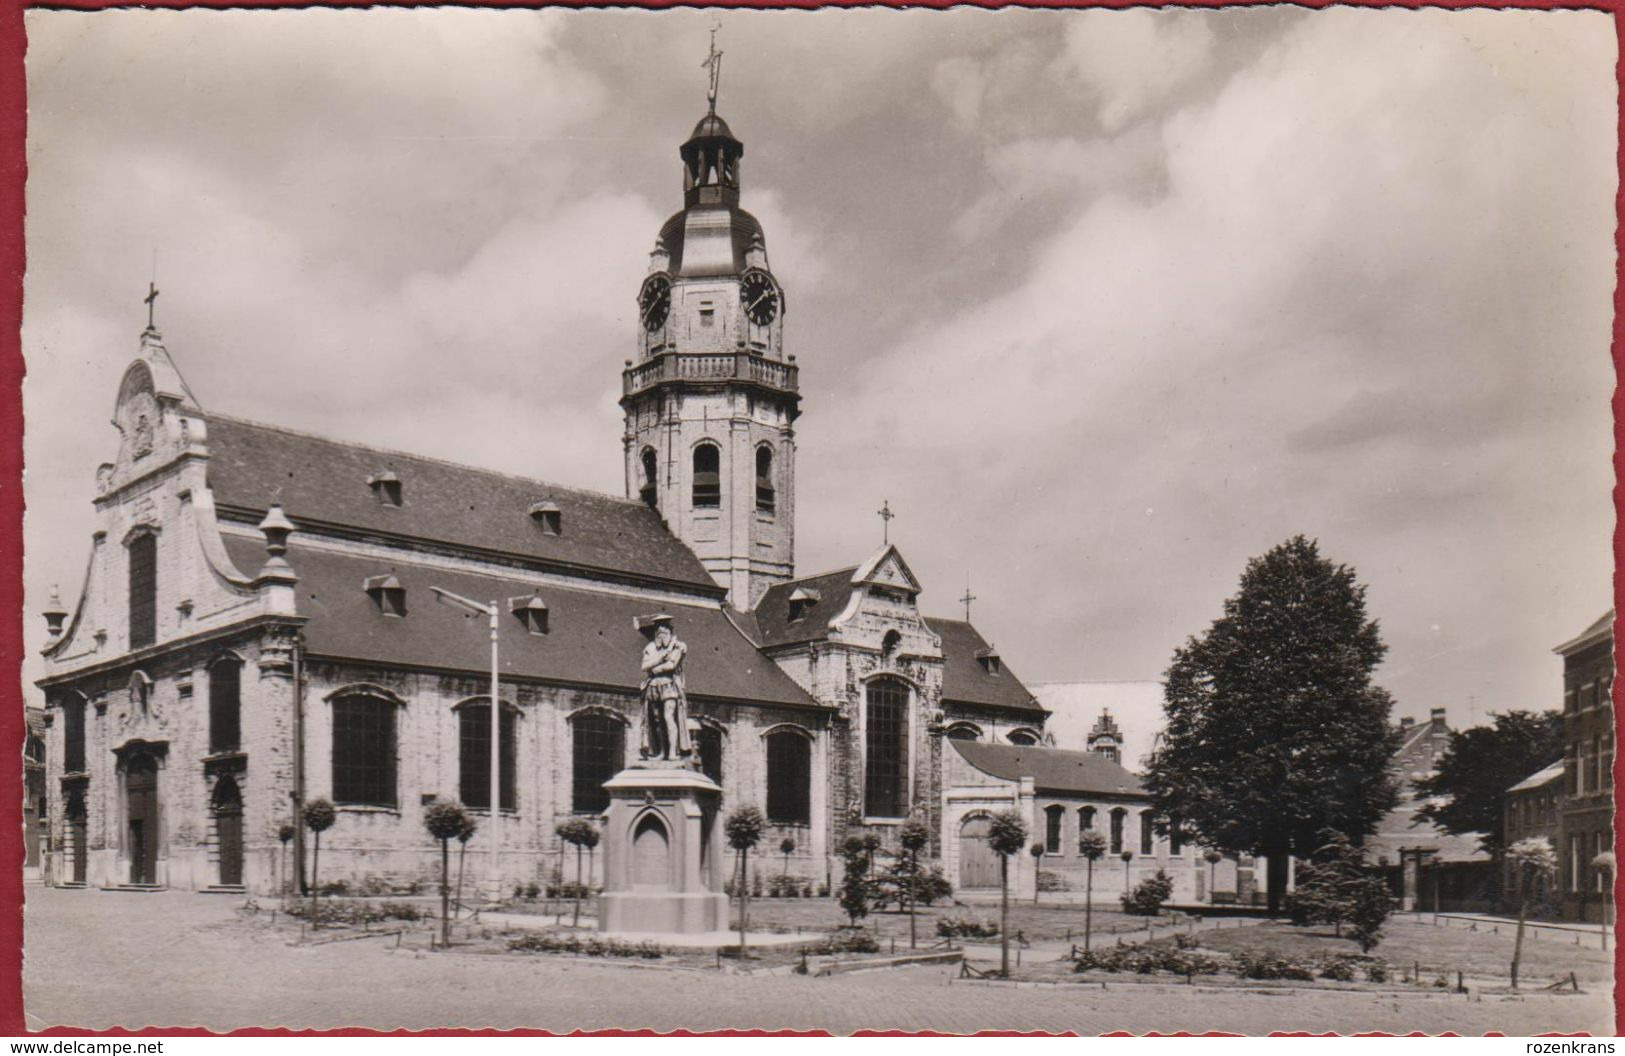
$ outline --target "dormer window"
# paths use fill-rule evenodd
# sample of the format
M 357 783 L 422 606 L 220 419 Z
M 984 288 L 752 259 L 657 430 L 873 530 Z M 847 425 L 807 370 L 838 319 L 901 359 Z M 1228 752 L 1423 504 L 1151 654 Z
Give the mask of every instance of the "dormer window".
M 369 477 L 367 482 L 379 504 L 399 508 L 403 503 L 402 483 L 394 471 L 384 470 Z
M 562 514 L 560 508 L 554 503 L 550 501 L 541 501 L 530 506 L 529 515 L 545 535 L 558 536 L 562 533 Z
M 1002 664 L 999 656 L 994 649 L 990 648 L 985 650 L 981 650 L 976 653 L 976 659 L 986 673 L 995 676 L 999 675 L 1002 669 Z
M 383 615 L 404 617 L 406 613 L 405 589 L 394 575 L 382 575 L 367 578 L 363 588 Z
M 889 657 L 895 654 L 901 643 L 901 633 L 894 629 L 885 631 L 881 644 L 881 651 L 883 656 Z
M 788 618 L 790 622 L 796 622 L 803 618 L 821 599 L 821 595 L 818 591 L 799 586 L 790 596 L 788 600 Z
M 538 592 L 528 596 L 509 598 L 509 610 L 522 622 L 530 634 L 539 635 L 547 635 L 549 628 L 548 608 Z

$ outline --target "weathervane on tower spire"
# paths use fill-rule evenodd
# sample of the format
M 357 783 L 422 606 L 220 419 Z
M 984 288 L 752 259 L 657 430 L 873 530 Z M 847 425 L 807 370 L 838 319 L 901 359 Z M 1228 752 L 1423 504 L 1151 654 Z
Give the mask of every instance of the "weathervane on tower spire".
M 717 49 L 715 39 L 717 31 L 720 27 L 719 23 L 714 23 L 710 30 L 711 37 L 708 58 L 700 65 L 709 69 L 709 80 L 708 95 L 709 113 L 715 114 L 720 75 L 721 61 L 724 54 Z

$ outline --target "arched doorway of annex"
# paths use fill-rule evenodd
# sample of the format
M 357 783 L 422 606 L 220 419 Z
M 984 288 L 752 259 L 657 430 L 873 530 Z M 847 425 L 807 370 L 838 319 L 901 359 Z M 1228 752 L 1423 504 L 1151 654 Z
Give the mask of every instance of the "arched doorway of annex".
M 988 841 L 992 817 L 987 812 L 976 812 L 967 816 L 961 821 L 958 838 L 959 888 L 965 890 L 996 888 L 1000 886 L 999 860 Z

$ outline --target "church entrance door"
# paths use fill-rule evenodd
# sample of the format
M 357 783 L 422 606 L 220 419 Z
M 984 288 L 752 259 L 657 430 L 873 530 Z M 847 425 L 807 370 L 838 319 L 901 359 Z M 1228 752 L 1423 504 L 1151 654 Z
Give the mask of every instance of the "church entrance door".
M 87 816 L 84 793 L 78 788 L 68 794 L 65 811 L 66 815 L 68 848 L 70 857 L 70 883 L 85 884 L 88 859 L 87 837 L 88 833 Z
M 222 777 L 216 787 L 213 799 L 219 860 L 219 884 L 224 885 L 241 885 L 243 880 L 242 809 L 241 792 L 232 777 Z
M 150 755 L 140 755 L 131 760 L 126 771 L 127 839 L 126 847 L 130 861 L 130 884 L 156 884 L 158 841 L 157 763 Z
M 1000 886 L 1000 873 L 998 857 L 988 843 L 988 835 L 992 820 L 984 816 L 967 818 L 961 825 L 959 840 L 959 886 L 963 889 L 975 889 L 996 888 Z

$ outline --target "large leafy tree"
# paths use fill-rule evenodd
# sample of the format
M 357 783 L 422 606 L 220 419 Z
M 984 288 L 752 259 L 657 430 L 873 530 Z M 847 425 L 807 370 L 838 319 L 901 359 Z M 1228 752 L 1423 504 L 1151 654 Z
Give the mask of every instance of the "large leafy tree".
M 1223 615 L 1204 633 L 1177 650 L 1165 680 L 1166 726 L 1161 744 L 1152 755 L 1146 783 L 1162 816 L 1177 816 L 1209 846 L 1231 853 L 1267 856 L 1270 910 L 1277 913 L 1286 882 L 1288 856 L 1310 854 L 1323 845 L 1322 830 L 1342 832 L 1358 845 L 1396 801 L 1388 769 L 1399 735 L 1389 724 L 1391 697 L 1372 682 L 1372 673 L 1386 651 L 1376 622 L 1366 616 L 1365 591 L 1351 568 L 1322 558 L 1316 542 L 1298 535 L 1248 563 L 1237 594 L 1225 602 Z
M 1504 714 L 1492 714 L 1490 726 L 1477 726 L 1454 733 L 1443 755 L 1437 761 L 1435 773 L 1416 783 L 1417 791 L 1428 800 L 1415 816 L 1433 823 L 1452 834 L 1480 833 L 1483 849 L 1499 859 L 1505 847 L 1504 802 L 1507 789 L 1563 757 L 1561 716 L 1555 712 L 1510 711 Z

